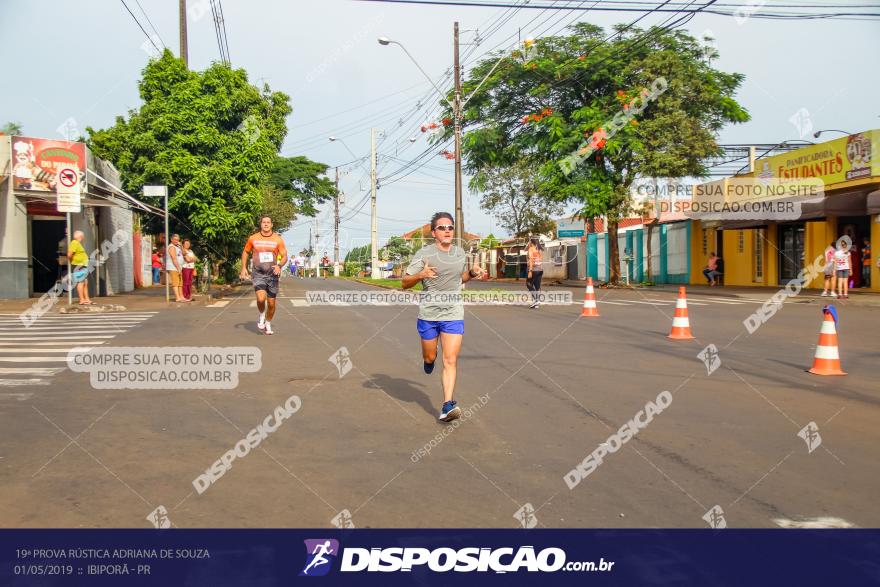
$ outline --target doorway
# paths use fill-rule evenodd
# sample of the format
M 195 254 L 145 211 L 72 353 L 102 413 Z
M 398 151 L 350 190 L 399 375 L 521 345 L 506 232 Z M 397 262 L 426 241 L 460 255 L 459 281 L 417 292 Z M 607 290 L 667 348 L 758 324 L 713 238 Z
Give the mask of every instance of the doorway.
M 779 261 L 779 285 L 786 284 L 793 279 L 797 278 L 804 264 L 805 223 L 796 223 L 793 224 L 778 225 Z
M 852 269 L 851 274 L 851 287 L 865 287 L 869 284 L 862 283 L 862 257 L 864 244 L 862 239 L 870 237 L 870 216 L 862 216 L 860 217 L 839 217 L 837 222 L 838 230 L 838 238 L 845 235 L 849 236 L 852 241 L 851 258 Z
M 66 266 L 59 262 L 59 257 L 66 257 L 66 222 L 64 216 L 57 219 L 47 219 L 43 218 L 39 219 L 34 218 L 31 222 L 31 261 L 34 293 L 44 293 L 50 290 L 58 280 Z

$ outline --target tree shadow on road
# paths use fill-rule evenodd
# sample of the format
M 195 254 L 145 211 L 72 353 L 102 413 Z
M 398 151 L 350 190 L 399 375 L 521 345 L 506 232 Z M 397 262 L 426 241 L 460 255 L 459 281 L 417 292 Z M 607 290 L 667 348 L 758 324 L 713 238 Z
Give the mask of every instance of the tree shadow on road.
M 417 404 L 426 412 L 433 416 L 436 410 L 430 399 L 421 388 L 417 386 L 410 380 L 391 377 L 385 374 L 371 374 L 369 380 L 364 383 L 364 387 L 370 389 L 378 391 L 382 391 L 393 398 L 400 401 Z

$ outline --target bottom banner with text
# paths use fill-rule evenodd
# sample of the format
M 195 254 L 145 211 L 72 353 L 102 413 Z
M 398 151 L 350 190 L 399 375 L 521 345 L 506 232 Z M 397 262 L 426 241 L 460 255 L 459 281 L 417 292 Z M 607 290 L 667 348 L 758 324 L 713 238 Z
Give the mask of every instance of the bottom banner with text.
M 328 584 L 389 585 L 500 584 L 543 585 L 799 585 L 880 585 L 880 531 L 861 529 L 833 530 L 576 530 L 532 529 L 528 530 L 322 529 L 171 529 L 151 530 L 61 530 L 39 529 L 0 530 L 0 586 L 54 585 L 249 585 L 306 584 L 316 576 Z

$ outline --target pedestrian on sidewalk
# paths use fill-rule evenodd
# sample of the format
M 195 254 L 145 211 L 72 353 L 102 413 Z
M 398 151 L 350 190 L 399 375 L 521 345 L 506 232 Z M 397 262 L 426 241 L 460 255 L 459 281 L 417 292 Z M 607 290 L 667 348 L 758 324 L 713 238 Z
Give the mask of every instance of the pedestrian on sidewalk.
M 151 262 L 152 272 L 152 284 L 157 286 L 160 282 L 160 276 L 162 264 L 158 249 L 154 248 L 152 254 Z
M 327 278 L 327 273 L 330 267 L 331 262 L 328 255 L 327 251 L 324 251 L 323 256 L 320 262 L 321 268 L 320 267 L 322 277 L 325 279 Z
M 870 288 L 871 260 L 871 247 L 869 237 L 863 237 L 862 258 L 862 265 L 861 269 L 862 273 L 862 281 L 863 287 Z
M 195 265 L 198 259 L 191 247 L 191 243 L 190 239 L 184 239 L 182 252 L 183 254 L 182 277 L 182 294 L 188 301 L 192 301 L 192 286 L 195 269 Z
M 528 268 L 526 285 L 532 296 L 533 301 L 529 308 L 535 309 L 540 306 L 539 298 L 543 271 L 542 258 L 544 247 L 538 236 L 532 236 L 527 249 L 527 258 Z
M 824 251 L 825 264 L 824 271 L 824 288 L 821 297 L 837 297 L 835 290 L 836 283 L 835 268 L 835 261 L 834 257 L 836 252 L 836 242 L 832 241 L 828 247 Z
M 437 356 L 438 346 L 442 347 L 443 366 L 442 381 L 444 400 L 438 419 L 446 423 L 461 417 L 462 412 L 453 397 L 457 374 L 457 359 L 461 349 L 464 330 L 464 309 L 461 299 L 448 299 L 460 296 L 463 283 L 482 276 L 483 271 L 476 262 L 472 268 L 468 269 L 466 253 L 462 248 L 454 244 L 454 222 L 451 214 L 443 212 L 433 214 L 430 224 L 434 242 L 418 250 L 413 257 L 402 279 L 402 289 L 408 289 L 421 282 L 423 287 L 423 296 L 420 302 L 417 327 L 420 336 L 425 374 L 432 373 Z M 447 299 L 443 300 L 431 299 L 439 294 Z
M 84 237 L 84 233 L 80 229 L 73 232 L 73 238 L 70 242 L 67 255 L 71 266 L 71 273 L 68 277 L 71 286 L 75 284 L 80 305 L 93 305 L 88 293 L 88 270 L 89 258 L 82 244 Z
M 184 260 L 180 244 L 180 238 L 178 234 L 172 234 L 171 241 L 167 248 L 166 261 L 166 278 L 175 295 L 175 302 L 189 302 L 182 294 L 182 268 Z
M 716 256 L 715 252 L 711 252 L 708 260 L 707 267 L 702 271 L 710 286 L 715 286 L 717 283 L 717 277 L 721 274 L 718 270 L 718 264 L 720 260 L 720 257 Z
M 849 278 L 852 270 L 850 246 L 846 240 L 840 241 L 840 248 L 835 252 L 834 256 L 838 289 L 838 297 L 844 299 L 848 299 L 848 292 Z

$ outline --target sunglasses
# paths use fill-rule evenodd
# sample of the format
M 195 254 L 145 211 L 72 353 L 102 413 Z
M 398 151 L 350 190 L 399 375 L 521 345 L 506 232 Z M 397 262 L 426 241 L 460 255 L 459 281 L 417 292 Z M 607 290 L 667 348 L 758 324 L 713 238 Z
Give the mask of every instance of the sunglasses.
M 449 231 L 453 231 L 454 229 L 454 225 L 438 225 L 436 226 L 435 226 L 434 230 Z

